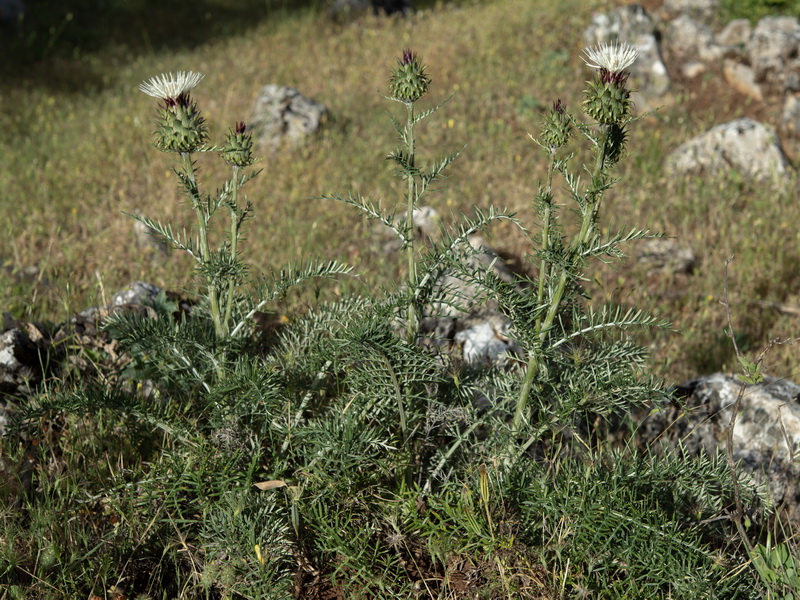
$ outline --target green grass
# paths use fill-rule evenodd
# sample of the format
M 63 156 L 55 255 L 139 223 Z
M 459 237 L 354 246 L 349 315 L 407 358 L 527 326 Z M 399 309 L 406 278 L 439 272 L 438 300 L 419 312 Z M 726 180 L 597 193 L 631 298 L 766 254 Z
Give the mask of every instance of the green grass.
M 419 125 L 422 161 L 467 146 L 429 201 L 448 222 L 476 207 L 505 206 L 527 223 L 537 222 L 533 199 L 547 166 L 529 138 L 556 97 L 577 113 L 587 75 L 578 55 L 593 6 L 574 0 L 558 3 L 502 0 L 433 5 L 404 20 L 366 16 L 356 23 L 334 24 L 311 3 L 295 11 L 277 3 L 207 3 L 211 17 L 185 23 L 192 35 L 160 31 L 156 40 L 127 39 L 123 28 L 107 39 L 86 38 L 88 29 L 68 30 L 44 50 L 38 41 L 17 40 L 21 52 L 48 50 L 9 75 L 0 99 L 0 202 L 5 216 L 0 248 L 3 307 L 17 317 L 58 322 L 138 278 L 191 294 L 201 287 L 189 261 L 176 253 L 160 263 L 136 246 L 129 211 L 190 228 L 193 220 L 176 189 L 171 159 L 150 146 L 154 102 L 136 90 L 139 82 L 163 71 L 195 69 L 207 75 L 195 93 L 218 141 L 233 122 L 247 116 L 262 84 L 289 84 L 330 107 L 332 118 L 324 133 L 304 147 L 263 154 L 261 175 L 245 188 L 256 213 L 241 249 L 256 274 L 311 256 L 352 264 L 362 277 L 308 285 L 270 308 L 290 315 L 292 324 L 281 338 L 237 348 L 227 379 L 214 379 L 214 342 L 199 318 L 169 336 L 127 340 L 138 362 L 125 374 L 108 368 L 105 382 L 84 385 L 65 374 L 20 408 L 27 417 L 22 437 L 8 437 L 1 446 L 0 535 L 0 598 L 321 598 L 338 591 L 345 598 L 647 598 L 756 598 L 765 591 L 725 513 L 733 490 L 725 463 L 610 448 L 614 421 L 595 430 L 577 420 L 552 429 L 535 447 L 541 460 L 510 467 L 498 459 L 506 448 L 503 395 L 516 386 L 513 376 L 456 366 L 443 372 L 429 355 L 393 340 L 380 305 L 349 297 L 391 287 L 403 272 L 402 256 L 386 256 L 379 236 L 352 209 L 320 197 L 347 189 L 401 208 L 404 193 L 384 158 L 395 145 L 381 92 L 395 55 L 410 45 L 431 67 L 430 103 L 453 96 L 441 113 Z M 731 96 L 699 109 L 687 94 L 634 125 L 620 181 L 605 199 L 601 221 L 608 231 L 648 226 L 693 245 L 700 262 L 691 277 L 650 274 L 637 265 L 592 269 L 587 288 L 596 304 L 611 300 L 669 317 L 680 333 L 651 331 L 637 338 L 653 352 L 646 370 L 672 383 L 705 372 L 736 367 L 721 299 L 725 258 L 735 254 L 728 283 L 740 347 L 753 355 L 775 337 L 792 337 L 793 320 L 754 305 L 760 300 L 799 305 L 793 183 L 778 191 L 740 181 L 666 181 L 660 166 L 669 151 L 710 125 L 747 113 Z M 509 224 L 494 227 L 491 243 L 505 253 L 523 255 L 530 251 L 529 241 Z M 778 346 L 767 356 L 767 373 L 800 380 L 794 349 Z M 470 401 L 476 389 L 497 394 L 497 410 L 483 412 Z M 201 175 L 208 190 L 226 176 L 213 162 L 203 162 Z M 25 496 L 25 451 L 36 455 L 35 486 Z M 399 388 L 404 389 L 410 434 L 397 431 Z M 550 398 L 537 398 L 537 414 L 561 423 Z M 169 357 L 172 348 L 187 352 L 195 374 Z M 156 394 L 146 397 L 135 383 L 147 378 L 158 382 Z M 171 328 L 171 315 L 136 327 Z M 84 350 L 82 357 L 103 362 L 103 352 Z M 753 490 L 743 485 L 746 503 L 757 505 Z M 252 486 L 266 480 L 276 484 L 263 492 Z M 158 10 L 186 10 L 167 1 Z M 564 441 L 567 427 L 580 443 Z
M 401 201 L 401 186 L 392 182 L 390 168 L 374 158 L 391 149 L 394 141 L 384 126 L 384 104 L 378 93 L 395 50 L 410 44 L 433 66 L 431 99 L 452 97 L 445 122 L 423 126 L 420 140 L 431 157 L 464 144 L 468 147 L 430 203 L 446 217 L 493 203 L 529 217 L 536 179 L 542 167 L 526 134 L 537 130 L 540 112 L 559 96 L 572 108 L 581 102 L 580 32 L 591 12 L 582 2 L 567 2 L 553 8 L 512 1 L 426 10 L 406 20 L 364 18 L 357 26 L 337 25 L 309 10 L 288 13 L 280 20 L 268 19 L 232 37 L 213 37 L 208 43 L 131 56 L 88 52 L 76 59 L 59 58 L 32 68 L 30 79 L 11 79 L 1 99 L 0 136 L 3 169 L 0 178 L 7 217 L 0 255 L 11 271 L 37 266 L 41 274 L 33 285 L 17 284 L 7 270 L 4 306 L 20 316 L 54 320 L 101 300 L 101 282 L 106 294 L 140 278 L 174 289 L 192 288 L 191 264 L 174 254 L 165 264 L 155 263 L 135 245 L 131 221 L 121 213 L 136 211 L 179 225 L 191 224 L 178 201 L 169 157 L 154 153 L 149 145 L 153 106 L 136 88 L 138 82 L 161 71 L 189 67 L 208 74 L 197 93 L 219 139 L 232 121 L 248 114 L 260 86 L 270 82 L 291 85 L 329 106 L 334 117 L 327 131 L 307 147 L 264 156 L 262 177 L 249 193 L 257 218 L 245 247 L 256 273 L 304 256 L 322 256 L 350 262 L 364 274 L 367 289 L 393 279 L 400 264 L 387 259 L 368 227 L 346 208 L 317 199 L 326 193 L 349 188 L 390 204 Z M 679 317 L 686 302 L 695 307 L 709 296 L 720 297 L 723 259 L 736 253 L 732 294 L 742 299 L 797 304 L 790 264 L 794 257 L 784 235 L 794 222 L 790 196 L 761 189 L 742 190 L 724 182 L 712 192 L 706 185 L 664 184 L 659 165 L 669 151 L 704 128 L 736 115 L 724 107 L 689 113 L 679 101 L 666 107 L 633 134 L 634 162 L 626 171 L 606 216 L 609 229 L 646 224 L 692 245 L 702 261 L 679 301 L 659 305 L 685 335 L 694 335 L 694 309 Z M 762 326 L 751 333 L 756 348 L 766 339 L 791 336 L 789 319 L 761 313 Z M 680 337 L 658 342 L 673 349 L 656 360 L 668 359 L 672 378 L 690 377 L 697 370 L 680 356 Z M 509 253 L 525 252 L 523 240 L 501 226 L 492 243 Z M 789 351 L 778 350 L 771 358 L 787 377 L 800 377 Z M 702 339 L 712 346 L 723 311 L 704 306 L 712 315 L 696 328 L 714 335 Z M 605 293 L 639 293 L 641 285 L 617 290 L 614 284 Z M 203 174 L 210 182 L 222 175 L 211 167 Z M 664 293 L 670 284 L 667 278 L 654 293 Z M 69 82 L 59 80 L 56 73 L 70 73 Z M 780 256 L 778 273 L 771 257 Z M 25 212 L 15 209 L 24 200 Z

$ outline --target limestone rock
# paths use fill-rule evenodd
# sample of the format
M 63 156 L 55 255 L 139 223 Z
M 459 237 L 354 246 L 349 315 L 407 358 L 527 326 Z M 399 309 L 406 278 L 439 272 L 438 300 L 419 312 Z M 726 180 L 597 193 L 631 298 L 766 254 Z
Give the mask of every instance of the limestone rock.
M 592 23 L 584 32 L 584 38 L 587 44 L 592 45 L 601 42 L 625 41 L 639 49 L 639 56 L 630 69 L 637 89 L 645 96 L 661 96 L 667 92 L 670 82 L 666 67 L 662 61 L 652 19 L 642 6 L 634 4 L 621 7 L 609 13 L 601 13 L 594 15 Z
M 755 75 L 751 67 L 736 61 L 726 59 L 723 63 L 723 74 L 727 82 L 736 90 L 740 93 L 757 101 L 763 101 L 763 93 L 760 86 L 755 82 Z
M 436 348 L 441 352 L 454 356 L 471 364 L 506 366 L 511 361 L 522 356 L 522 351 L 511 331 L 512 327 L 509 319 L 493 310 L 482 308 L 460 317 L 426 317 L 420 322 L 421 343 L 430 348 Z
M 749 19 L 737 19 L 728 23 L 720 32 L 716 34 L 715 39 L 716 43 L 722 46 L 727 46 L 740 47 L 744 48 L 751 38 L 753 29 Z
M 662 7 L 663 12 L 670 18 L 675 18 L 681 15 L 687 16 L 694 20 L 704 23 L 709 23 L 713 22 L 719 11 L 721 3 L 720 0 L 665 0 Z
M 751 475 L 757 483 L 767 485 L 775 505 L 785 503 L 791 518 L 800 519 L 800 465 L 795 458 L 800 450 L 800 386 L 788 380 L 768 377 L 760 384 L 747 386 L 739 408 L 733 433 L 733 456 L 741 465 L 742 471 Z M 695 455 L 703 454 L 712 455 L 726 448 L 726 433 L 741 385 L 740 381 L 731 375 L 717 373 L 681 384 L 675 391 L 675 397 L 684 398 L 684 410 L 676 402 L 667 402 L 660 411 L 646 418 L 640 430 L 645 440 L 676 445 L 680 442 L 687 451 Z
M 760 83 L 774 93 L 782 93 L 786 90 L 800 85 L 796 75 L 800 67 L 800 23 L 796 18 L 786 17 L 764 17 L 756 26 L 747 44 L 747 49 L 755 76 L 756 81 Z
M 696 60 L 711 62 L 719 60 L 725 53 L 725 49 L 716 43 L 712 30 L 707 26 L 697 21 L 685 14 L 682 14 L 667 24 L 664 42 L 669 51 L 670 55 L 681 61 Z
M 664 272 L 689 274 L 694 270 L 696 263 L 696 257 L 693 248 L 674 239 L 664 238 L 643 239 L 638 243 L 637 254 L 638 262 L 647 266 L 651 272 L 659 271 Z
M 434 303 L 431 312 L 434 316 L 461 317 L 473 310 L 478 305 L 485 301 L 485 291 L 477 284 L 463 279 L 456 274 L 450 273 L 444 273 L 435 284 L 443 295 L 442 299 Z M 480 274 L 488 271 L 501 280 L 508 283 L 514 281 L 514 275 L 503 260 L 488 243 L 485 239 L 478 235 L 474 235 L 469 237 L 470 250 L 464 252 L 463 260 L 468 270 Z
M 492 311 L 488 311 L 471 315 L 466 319 L 461 320 L 458 330 L 454 338 L 456 342 L 461 345 L 463 359 L 467 362 L 473 364 L 491 364 L 503 366 L 512 358 L 521 355 L 521 350 L 511 334 L 511 322 L 507 317 Z
M 683 144 L 668 156 L 666 162 L 667 171 L 673 175 L 686 175 L 705 174 L 716 175 L 735 170 L 745 177 L 760 181 L 779 181 L 787 176 L 790 168 L 787 160 L 782 151 L 775 132 L 758 122 L 748 118 L 743 118 L 718 126 Z
M 327 118 L 328 110 L 324 105 L 306 97 L 294 88 L 270 84 L 262 88 L 255 103 L 249 125 L 254 137 L 260 145 L 274 147 L 286 141 L 291 144 L 301 143 L 310 136 L 318 132 Z
M 112 297 L 112 306 L 135 305 L 152 306 L 155 299 L 162 290 L 159 286 L 140 281 L 136 281 L 127 289 L 119 291 Z
M 0 334 L 0 395 L 18 396 L 30 394 L 33 390 L 43 379 L 42 366 L 49 363 L 44 355 L 46 350 L 34 342 L 24 329 L 12 328 Z

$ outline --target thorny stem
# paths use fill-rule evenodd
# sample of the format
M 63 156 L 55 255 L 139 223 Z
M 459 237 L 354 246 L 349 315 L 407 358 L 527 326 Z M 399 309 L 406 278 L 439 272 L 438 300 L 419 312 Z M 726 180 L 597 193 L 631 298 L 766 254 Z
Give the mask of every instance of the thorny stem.
M 192 200 L 195 208 L 198 224 L 198 234 L 202 263 L 207 264 L 210 257 L 208 241 L 207 224 L 208 216 L 202 206 L 202 200 L 198 191 L 194 166 L 192 162 L 190 153 L 183 152 L 179 153 L 183 162 L 184 171 L 191 185 Z M 213 282 L 208 280 L 208 288 L 210 307 L 216 334 L 218 339 L 224 338 L 225 334 L 220 313 L 218 292 Z
M 237 254 L 237 249 L 239 234 L 239 227 L 241 222 L 236 211 L 239 182 L 239 167 L 233 164 L 231 183 L 232 183 L 231 198 L 231 208 L 230 255 L 232 260 L 235 261 Z M 227 296 L 225 304 L 225 312 L 223 322 L 223 329 L 227 337 L 232 308 L 235 283 L 233 279 L 228 284 Z
M 408 160 L 407 187 L 406 239 L 406 247 L 408 267 L 408 282 L 410 290 L 416 290 L 417 278 L 415 257 L 414 228 L 413 215 L 416 197 L 414 167 L 415 154 L 414 123 L 413 103 L 409 102 L 407 106 L 407 119 L 406 132 L 407 138 Z M 413 301 L 408 306 L 408 318 L 407 335 L 409 343 L 413 343 L 416 336 L 416 307 Z
M 537 306 L 541 306 L 544 299 L 544 290 L 548 269 L 546 254 L 549 248 L 549 237 L 550 219 L 552 207 L 552 181 L 555 162 L 555 149 L 551 149 L 545 192 L 544 191 L 546 202 L 544 212 L 542 230 L 542 258 L 540 266 L 539 275 L 537 299 Z M 536 330 L 538 330 L 541 323 L 541 314 L 536 321 Z
M 603 191 L 596 190 L 595 183 L 604 171 L 608 139 L 610 132 L 610 125 L 604 125 L 602 130 L 601 141 L 597 150 L 597 157 L 591 179 L 593 188 L 586 196 L 586 205 L 582 207 L 583 217 L 581 230 L 572 243 L 572 251 L 577 254 L 581 253 L 582 248 L 594 235 L 599 207 Z M 512 431 L 517 434 L 523 421 L 533 382 L 540 371 L 541 366 L 539 349 L 533 349 L 530 354 L 512 423 Z M 563 269 L 552 297 L 545 318 L 540 327 L 537 326 L 539 348 L 543 347 L 561 303 L 569 276 L 568 269 Z

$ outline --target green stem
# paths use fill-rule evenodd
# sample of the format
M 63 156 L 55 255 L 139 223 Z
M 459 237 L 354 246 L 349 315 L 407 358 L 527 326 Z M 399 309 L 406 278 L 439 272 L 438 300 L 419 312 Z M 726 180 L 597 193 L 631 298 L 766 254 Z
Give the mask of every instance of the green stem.
M 583 220 L 580 232 L 573 240 L 571 245 L 573 253 L 580 253 L 583 246 L 594 236 L 602 190 L 591 189 L 588 195 L 588 201 L 583 211 Z M 526 369 L 512 424 L 512 431 L 518 432 L 523 420 L 533 382 L 540 371 L 541 366 L 539 358 L 541 353 L 536 349 L 532 349 Z M 537 330 L 539 347 L 543 347 L 561 303 L 568 279 L 568 272 L 565 268 L 561 273 L 544 320 Z M 597 157 L 591 179 L 593 189 L 597 179 L 602 173 L 605 168 L 606 151 L 610 126 L 603 125 L 603 132 L 601 136 L 601 144 L 597 151 Z
M 537 298 L 537 306 L 541 306 L 544 299 L 544 289 L 548 271 L 548 263 L 545 255 L 549 247 L 549 239 L 550 219 L 552 207 L 552 182 L 555 159 L 555 150 L 551 150 L 545 192 L 546 204 L 544 212 L 542 231 L 542 257 L 540 265 Z M 536 329 L 538 332 L 541 322 L 541 315 L 536 320 Z
M 231 210 L 230 251 L 231 260 L 235 262 L 237 255 L 237 249 L 240 223 L 239 216 L 236 212 L 239 182 L 239 167 L 234 165 L 232 168 L 232 173 Z M 227 297 L 225 303 L 224 317 L 222 325 L 227 338 L 232 308 L 235 283 L 232 279 L 228 284 Z
M 191 185 L 192 198 L 196 213 L 198 224 L 198 235 L 200 246 L 201 260 L 205 265 L 209 261 L 210 255 L 207 229 L 208 215 L 204 212 L 200 195 L 197 186 L 194 167 L 192 162 L 190 153 L 185 153 L 180 153 L 186 175 Z M 207 280 L 210 305 L 211 312 L 216 334 L 218 339 L 225 338 L 220 315 L 218 293 L 214 286 L 212 281 Z
M 416 200 L 415 179 L 413 172 L 409 172 L 406 176 L 407 180 L 406 247 L 408 270 L 408 284 L 411 294 L 416 290 L 417 278 L 415 254 L 413 214 Z M 413 171 L 415 158 L 414 121 L 413 103 L 407 103 L 407 123 L 406 127 L 408 158 L 408 169 Z M 409 303 L 408 312 L 408 322 L 407 335 L 409 343 L 413 343 L 416 338 L 416 307 L 413 300 Z

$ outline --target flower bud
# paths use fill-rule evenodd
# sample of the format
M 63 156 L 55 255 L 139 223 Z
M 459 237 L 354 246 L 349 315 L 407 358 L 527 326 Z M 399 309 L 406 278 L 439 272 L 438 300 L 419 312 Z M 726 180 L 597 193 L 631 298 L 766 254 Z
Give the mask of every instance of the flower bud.
M 155 144 L 158 149 L 165 152 L 172 152 L 191 153 L 203 146 L 208 139 L 208 134 L 204 119 L 200 114 L 195 102 L 191 101 L 188 95 L 182 95 L 176 100 L 167 99 L 160 112 L 158 124 L 154 134 Z
M 418 61 L 416 56 L 409 48 L 403 51 L 403 57 L 397 61 L 398 66 L 392 70 L 389 80 L 389 87 L 392 97 L 407 104 L 415 102 L 425 94 L 431 82 L 425 71 L 426 67 Z
M 242 122 L 237 122 L 234 128 L 229 130 L 225 145 L 222 151 L 222 157 L 229 165 L 239 167 L 247 167 L 253 164 L 255 160 L 252 153 L 253 142 L 251 134 L 247 133 L 245 124 Z
M 571 135 L 573 127 L 572 118 L 567 112 L 560 99 L 553 104 L 553 109 L 545 118 L 541 137 L 541 141 L 547 146 L 554 149 L 561 148 L 567 144 Z

